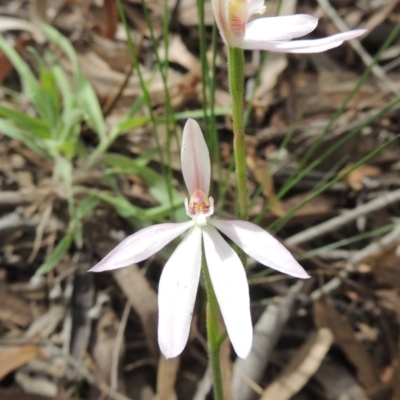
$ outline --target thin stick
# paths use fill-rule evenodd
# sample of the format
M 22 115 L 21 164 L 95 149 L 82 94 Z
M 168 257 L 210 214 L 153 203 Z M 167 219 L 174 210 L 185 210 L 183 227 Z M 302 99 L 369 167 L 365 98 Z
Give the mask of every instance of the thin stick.
M 337 28 L 342 32 L 348 31 L 349 28 L 345 22 L 328 0 L 317 0 L 320 6 L 331 19 Z M 396 84 L 393 81 L 379 65 L 375 65 L 372 69 L 372 72 L 376 78 L 377 78 L 382 82 L 381 86 L 386 90 L 396 95 L 400 94 Z M 355 39 L 348 42 L 354 50 L 355 50 L 362 60 L 367 67 L 374 62 L 373 58 L 369 54 L 362 45 L 359 40 Z
M 112 356 L 111 363 L 110 386 L 111 390 L 118 391 L 118 374 L 119 356 L 123 341 L 123 338 L 131 307 L 129 300 L 125 303 L 125 306 L 121 320 L 119 324 L 114 346 Z
M 367 257 L 377 253 L 382 250 L 387 248 L 400 240 L 400 223 L 390 232 L 379 240 L 370 244 L 363 249 L 355 253 L 348 262 L 345 269 L 340 272 L 338 277 L 336 277 L 327 283 L 319 289 L 313 292 L 310 296 L 311 300 L 314 301 L 318 300 L 321 296 L 326 294 L 334 290 L 339 287 L 343 279 L 347 277 L 349 273 L 353 272 L 356 264 Z
M 131 400 L 130 398 L 122 394 L 115 391 L 103 381 L 99 380 L 97 376 L 90 371 L 84 364 L 68 354 L 63 353 L 60 349 L 48 342 L 46 348 L 53 356 L 64 358 L 68 363 L 75 371 L 77 373 L 87 380 L 88 383 L 98 388 L 102 392 L 108 395 L 110 399 L 115 400 Z
M 349 222 L 354 220 L 361 216 L 377 211 L 393 203 L 400 201 L 400 189 L 383 195 L 371 201 L 344 213 L 325 222 L 310 228 L 304 231 L 290 237 L 284 243 L 289 246 L 302 244 L 322 235 L 335 230 Z

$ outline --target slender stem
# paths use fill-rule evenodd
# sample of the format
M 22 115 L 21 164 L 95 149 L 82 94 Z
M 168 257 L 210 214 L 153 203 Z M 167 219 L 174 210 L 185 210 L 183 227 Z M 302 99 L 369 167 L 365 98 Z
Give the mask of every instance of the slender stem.
M 220 361 L 220 350 L 221 342 L 219 332 L 219 316 L 217 300 L 214 291 L 206 262 L 204 259 L 202 265 L 207 297 L 207 330 L 209 350 L 209 354 L 211 366 L 214 385 L 214 400 L 224 400 L 221 368 Z
M 243 125 L 243 108 L 244 86 L 244 76 L 243 72 L 244 66 L 244 54 L 242 49 L 234 48 L 229 48 L 228 64 L 229 78 L 229 84 L 232 100 L 232 112 L 234 136 L 234 149 L 236 168 L 236 174 L 239 209 L 239 215 L 242 220 L 248 220 L 248 200 L 247 189 L 246 166 L 245 135 Z

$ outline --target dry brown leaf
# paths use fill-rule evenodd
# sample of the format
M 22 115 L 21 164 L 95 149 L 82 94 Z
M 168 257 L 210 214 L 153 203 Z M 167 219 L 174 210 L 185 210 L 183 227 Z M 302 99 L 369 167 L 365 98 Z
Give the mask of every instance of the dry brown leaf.
M 361 190 L 364 186 L 364 182 L 363 181 L 364 177 L 378 176 L 382 173 L 381 169 L 373 165 L 363 164 L 349 173 L 344 179 L 344 180 L 352 189 L 357 191 Z M 339 172 L 344 173 L 352 167 L 352 165 L 348 165 Z
M 111 361 L 114 347 L 119 323 L 118 319 L 114 311 L 110 308 L 106 307 L 103 312 L 103 313 L 96 326 L 95 339 L 93 350 L 93 358 L 103 379 L 107 382 L 110 382 L 111 370 Z
M 275 185 L 273 177 L 268 171 L 268 164 L 263 160 L 259 158 L 256 152 L 256 147 L 258 143 L 258 139 L 256 137 L 252 137 L 248 136 L 246 139 L 247 164 L 249 169 L 253 174 L 256 182 L 262 186 L 262 193 L 270 203 L 274 199 L 276 194 L 275 189 Z M 271 210 L 272 214 L 279 217 L 285 215 L 285 210 L 284 210 L 280 201 L 277 201 L 272 205 Z
M 350 73 L 344 71 L 326 72 L 319 74 L 316 81 L 315 74 L 307 73 L 299 73 L 294 76 L 295 96 L 295 109 L 297 116 L 301 116 L 304 124 L 307 118 L 313 116 L 319 119 L 323 119 L 325 113 L 332 113 L 342 105 L 352 87 L 354 86 L 358 78 L 356 74 Z M 370 100 L 373 95 L 376 94 L 376 89 L 371 85 L 366 84 L 356 94 L 348 105 L 348 109 L 353 109 L 358 107 L 360 103 Z M 379 107 L 383 106 L 386 102 L 385 96 L 383 95 L 376 99 L 374 95 L 375 103 L 374 106 Z
M 33 345 L 24 345 L 24 346 L 9 348 L 0 350 L 0 380 L 2 380 L 6 375 L 15 370 L 23 366 L 32 360 L 40 356 L 41 352 L 41 347 Z
M 380 303 L 386 308 L 395 312 L 399 320 L 400 320 L 400 297 L 398 293 L 394 290 L 378 290 L 374 292 L 381 300 Z
M 181 65 L 189 71 L 200 70 L 200 62 L 188 49 L 183 41 L 179 35 L 170 35 L 168 49 L 168 53 L 169 61 L 176 63 Z M 160 50 L 160 56 L 161 58 L 165 57 L 165 50 L 164 45 Z
M 93 348 L 93 358 L 104 381 L 110 383 L 113 354 L 114 354 L 118 330 L 119 324 L 120 323 L 115 313 L 110 307 L 106 307 L 102 315 L 97 324 L 95 338 L 95 342 Z M 125 384 L 122 375 L 118 373 L 118 390 L 123 393 L 125 392 Z M 121 363 L 125 350 L 125 343 L 122 342 L 119 353 L 119 366 Z
M 29 326 L 32 321 L 32 315 L 31 315 L 28 303 L 19 297 L 6 291 L 2 289 L 0 292 L 0 320 L 12 322 L 14 324 L 23 327 Z
M 397 264 L 392 267 L 382 268 L 377 268 L 374 270 L 374 274 L 378 281 L 384 284 L 389 285 L 394 288 L 395 288 L 400 291 L 400 264 Z M 400 258 L 398 255 L 397 258 L 397 262 L 400 263 Z M 384 260 L 381 261 L 384 262 Z
M 10 389 L 11 388 L 3 389 L 5 388 L 0 388 L 0 399 L 3 400 L 49 400 L 49 397 L 34 394 L 28 393 L 26 393 L 20 390 Z M 54 397 L 53 396 L 52 400 L 68 400 L 72 398 L 68 397 L 64 396 L 66 395 L 58 395 Z
M 333 335 L 330 329 L 326 328 L 320 328 L 317 332 L 310 337 L 284 369 L 278 378 L 270 385 L 266 388 L 260 400 L 280 399 L 278 400 L 288 400 L 302 389 L 309 380 L 316 372 L 323 361 L 333 342 Z
M 357 371 L 357 375 L 360 382 L 366 389 L 378 387 L 381 384 L 378 372 L 370 355 L 365 348 L 362 343 L 356 340 L 353 330 L 347 319 L 346 319 L 339 314 L 334 307 L 323 301 L 315 303 L 314 312 L 315 323 L 318 328 L 327 327 L 325 328 L 330 328 L 338 344 L 339 345 L 349 361 L 353 364 Z
M 124 74 L 126 71 L 128 66 L 132 64 L 132 61 L 128 46 L 125 42 L 120 42 L 106 38 L 96 34 L 97 33 L 92 33 L 92 39 L 91 48 L 111 69 Z
M 106 38 L 113 38 L 115 35 L 117 29 L 119 17 L 118 19 L 118 11 L 116 2 L 113 0 L 103 0 L 103 11 L 104 15 L 103 34 Z
M 296 211 L 292 219 L 294 222 L 298 223 L 304 221 L 309 222 L 315 219 L 320 219 L 328 216 L 332 216 L 335 212 L 334 207 L 337 201 L 333 196 L 321 195 L 306 203 L 303 207 Z M 308 195 L 308 193 L 301 193 L 303 194 L 296 195 L 288 199 L 281 202 L 285 213 L 286 213 L 303 201 Z
M 148 281 L 143 275 L 137 265 L 133 265 L 127 268 L 116 270 L 113 274 L 114 277 L 134 309 L 141 319 L 148 347 L 153 356 L 157 357 L 159 352 L 157 338 L 157 327 L 158 309 L 156 292 L 152 289 Z
M 262 186 L 262 192 L 268 201 L 272 201 L 276 196 L 274 180 L 271 174 L 268 174 L 268 167 L 265 162 L 260 159 L 254 158 L 254 162 L 248 166 L 253 165 L 252 171 L 255 179 L 258 184 Z M 273 215 L 280 217 L 284 215 L 285 211 L 280 201 L 276 201 L 273 205 L 270 210 Z
M 168 360 L 162 355 L 159 360 L 158 366 L 157 379 L 157 391 L 156 400 L 176 400 L 177 398 L 176 394 L 174 389 L 180 362 L 180 357 L 173 358 Z
M 400 345 L 398 345 L 396 356 L 394 363 L 394 366 L 392 380 L 392 385 L 393 391 L 392 400 L 399 400 L 400 398 Z

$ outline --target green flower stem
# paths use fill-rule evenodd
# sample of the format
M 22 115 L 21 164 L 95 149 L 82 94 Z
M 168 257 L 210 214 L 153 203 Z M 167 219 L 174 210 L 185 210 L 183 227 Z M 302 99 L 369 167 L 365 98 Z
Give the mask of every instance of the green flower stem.
M 209 355 L 211 366 L 214 385 L 214 400 L 224 400 L 221 368 L 220 361 L 220 349 L 221 343 L 219 332 L 219 314 L 217 301 L 209 273 L 207 265 L 204 259 L 203 260 L 202 267 L 206 290 L 207 298 L 207 330 L 209 350 Z
M 243 109 L 244 87 L 244 54 L 242 49 L 234 48 L 229 48 L 228 62 L 229 84 L 232 100 L 232 113 L 234 136 L 234 151 L 236 167 L 236 174 L 239 209 L 239 215 L 242 220 L 248 220 L 248 197 L 247 188 L 246 165 L 245 137 L 243 123 Z

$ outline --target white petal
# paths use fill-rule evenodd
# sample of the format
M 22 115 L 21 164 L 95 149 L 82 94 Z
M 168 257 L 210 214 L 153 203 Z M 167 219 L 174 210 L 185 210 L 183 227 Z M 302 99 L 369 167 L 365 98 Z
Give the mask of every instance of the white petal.
M 181 152 L 182 173 L 190 196 L 195 192 L 194 191 L 199 189 L 208 196 L 211 176 L 210 158 L 208 149 L 202 132 L 197 122 L 192 119 L 188 119 L 183 130 L 183 134 Z
M 247 24 L 246 29 L 246 33 L 244 38 L 244 42 L 248 41 L 261 42 L 267 41 L 288 40 L 306 35 L 314 30 L 318 23 L 318 19 L 310 15 L 302 14 L 296 15 L 261 18 L 257 19 Z
M 245 271 L 239 257 L 217 231 L 213 226 L 207 226 L 203 228 L 203 236 L 205 255 L 212 283 L 219 305 L 228 333 L 230 339 L 237 355 L 242 358 L 246 358 L 251 349 L 252 341 L 252 325 L 250 311 L 250 307 L 249 290 Z
M 245 221 L 226 221 L 211 219 L 209 222 L 222 232 L 241 248 L 247 254 L 262 264 L 279 271 L 299 278 L 309 278 L 309 276 L 303 268 L 298 263 L 287 249 L 276 239 L 262 228 L 252 223 Z
M 171 256 L 165 266 L 160 279 L 158 299 L 159 309 L 158 339 L 161 351 L 168 358 L 175 357 L 180 354 L 187 343 L 200 274 L 201 266 L 201 228 L 195 226 L 190 231 Z
M 124 240 L 89 271 L 94 272 L 99 272 L 121 268 L 144 260 L 156 253 L 170 242 L 188 229 L 193 225 L 192 220 L 184 223 L 170 223 L 154 225 L 143 229 L 128 237 Z
M 212 7 L 215 20 L 220 33 L 223 39 L 226 44 L 228 43 L 228 38 L 229 34 L 228 30 L 229 12 L 229 1 L 225 0 L 211 0 Z
M 241 47 L 244 49 L 252 50 L 253 49 L 266 50 L 278 52 L 295 53 L 317 53 L 328 50 L 332 48 L 337 47 L 343 43 L 343 41 L 350 40 L 364 34 L 367 30 L 360 29 L 341 33 L 320 39 L 310 40 L 282 41 L 283 42 L 275 41 L 266 41 L 262 39 L 243 40 Z
M 258 13 L 261 14 L 265 11 L 265 0 L 248 0 L 247 19 L 247 20 L 253 15 Z

